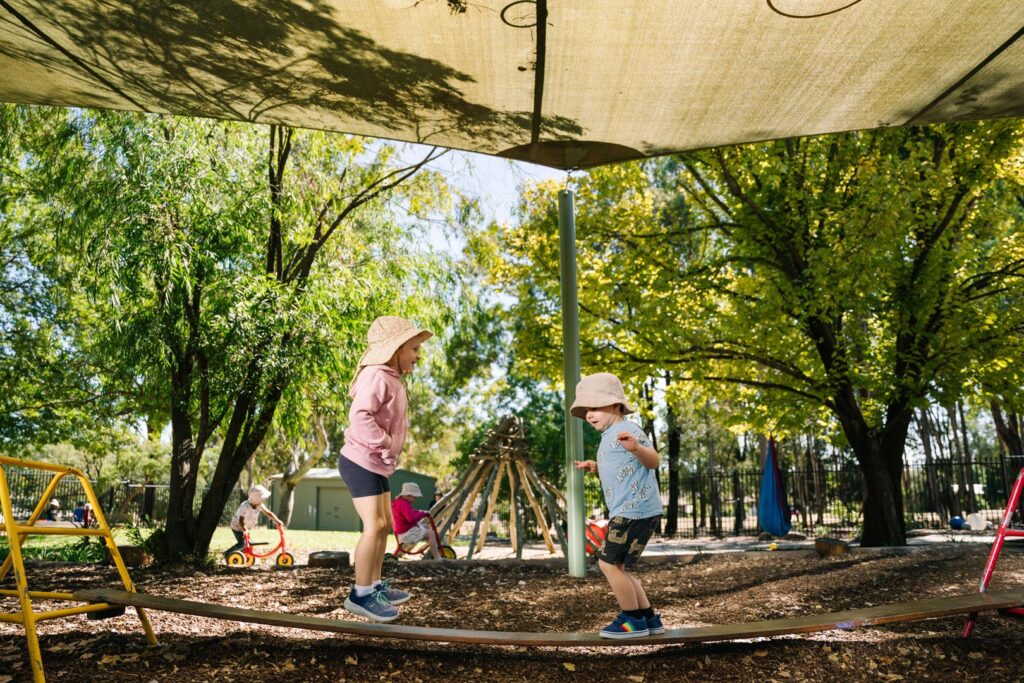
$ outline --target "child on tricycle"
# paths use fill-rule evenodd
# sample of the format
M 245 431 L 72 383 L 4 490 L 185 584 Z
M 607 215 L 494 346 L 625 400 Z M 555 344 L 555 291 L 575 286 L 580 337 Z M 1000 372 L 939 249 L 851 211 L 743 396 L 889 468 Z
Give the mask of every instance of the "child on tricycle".
M 252 565 L 256 558 L 265 558 L 279 551 L 276 563 L 280 566 L 291 566 L 295 563 L 293 556 L 285 550 L 284 524 L 263 504 L 270 496 L 270 491 L 262 486 L 253 486 L 248 493 L 248 499 L 241 504 L 231 519 L 230 526 L 237 543 L 223 552 L 228 564 L 233 566 Z M 278 544 L 266 553 L 259 553 L 254 550 L 254 546 L 269 545 L 268 543 L 252 543 L 249 538 L 249 530 L 255 527 L 261 513 L 267 515 L 273 522 L 279 533 L 280 539 Z
M 399 543 L 394 553 L 389 553 L 384 559 L 396 560 L 404 554 L 423 554 L 429 549 L 432 558 L 439 560 L 456 558 L 455 551 L 449 546 L 440 544 L 437 530 L 429 513 L 413 508 L 412 502 L 423 496 L 419 485 L 414 482 L 405 482 L 400 493 L 392 503 L 393 528 Z

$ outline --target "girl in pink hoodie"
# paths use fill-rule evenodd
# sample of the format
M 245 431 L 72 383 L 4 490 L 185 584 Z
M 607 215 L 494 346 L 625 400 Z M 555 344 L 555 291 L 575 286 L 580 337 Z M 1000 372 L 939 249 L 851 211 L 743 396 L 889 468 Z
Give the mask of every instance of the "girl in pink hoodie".
M 395 470 L 408 430 L 406 390 L 400 376 L 411 373 L 419 357 L 420 344 L 433 334 L 400 317 L 386 316 L 375 319 L 368 332 L 368 347 L 360 361 L 350 391 L 353 400 L 339 460 L 339 470 L 352 495 L 354 505 L 364 527 L 355 550 L 355 583 L 344 603 L 346 610 L 380 622 L 390 622 L 399 616 L 397 605 L 410 599 L 409 593 L 392 588 L 381 580 L 383 560 L 392 523 L 389 477 Z

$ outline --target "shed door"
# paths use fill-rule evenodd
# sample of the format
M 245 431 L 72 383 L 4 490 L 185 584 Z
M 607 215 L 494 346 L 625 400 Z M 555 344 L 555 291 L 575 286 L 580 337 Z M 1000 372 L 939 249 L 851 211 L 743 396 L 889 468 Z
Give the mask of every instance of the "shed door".
M 361 525 L 353 504 L 349 491 L 346 487 L 334 486 L 323 486 L 317 488 L 317 529 L 321 530 L 342 531 L 359 531 Z

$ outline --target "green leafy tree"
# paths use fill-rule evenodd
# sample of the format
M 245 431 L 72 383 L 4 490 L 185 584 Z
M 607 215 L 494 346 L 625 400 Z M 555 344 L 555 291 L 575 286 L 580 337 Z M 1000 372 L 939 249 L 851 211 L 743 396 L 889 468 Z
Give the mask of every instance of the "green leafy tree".
M 170 497 L 166 537 L 170 557 L 203 556 L 236 482 L 276 419 L 287 426 L 289 414 L 308 413 L 310 385 L 344 396 L 371 319 L 393 311 L 430 324 L 442 317 L 445 303 L 431 298 L 431 289 L 418 286 L 444 267 L 411 246 L 416 230 L 396 215 L 447 209 L 449 197 L 436 173 L 418 173 L 436 152 L 411 165 L 400 163 L 393 147 L 350 137 L 288 129 L 152 116 L 49 110 L 27 135 L 19 155 L 22 181 L 34 189 L 21 206 L 18 223 L 43 233 L 31 262 L 80 300 L 66 344 L 99 368 L 87 378 L 104 402 L 155 424 L 171 423 Z M 206 494 L 195 514 L 201 462 L 209 451 L 215 451 Z M 44 260 L 45 247 L 60 257 Z
M 780 141 L 690 154 L 666 161 L 595 170 L 580 180 L 578 229 L 582 354 L 585 368 L 619 365 L 627 375 L 644 367 L 676 368 L 677 386 L 727 401 L 744 421 L 759 428 L 796 429 L 827 417 L 837 420 L 865 478 L 863 542 L 867 545 L 905 544 L 900 475 L 912 409 L 940 390 L 954 396 L 968 387 L 972 370 L 1006 357 L 1021 332 L 1020 239 L 1016 208 L 1021 185 L 1012 161 L 1020 154 L 1020 126 L 1015 121 L 890 130 Z M 541 185 L 524 194 L 523 223 L 505 232 L 506 255 L 494 269 L 496 278 L 517 298 L 510 315 L 518 322 L 516 345 L 552 371 L 559 346 L 554 186 Z

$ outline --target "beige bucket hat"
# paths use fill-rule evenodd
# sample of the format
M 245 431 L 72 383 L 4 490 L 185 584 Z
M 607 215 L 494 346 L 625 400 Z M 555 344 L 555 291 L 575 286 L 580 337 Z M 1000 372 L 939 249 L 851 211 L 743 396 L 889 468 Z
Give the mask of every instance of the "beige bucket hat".
M 611 373 L 597 373 L 583 377 L 576 387 L 576 396 L 570 411 L 571 415 L 580 418 L 585 418 L 587 410 L 591 408 L 598 408 L 616 404 L 623 404 L 623 414 L 629 414 L 635 412 L 633 408 L 626 399 L 622 383 L 617 376 Z
M 367 365 L 387 364 L 398 349 L 406 342 L 417 337 L 422 341 L 434 336 L 432 332 L 418 328 L 415 324 L 403 318 L 396 316 L 383 316 L 375 319 L 368 330 L 367 337 L 368 345 L 358 364 L 360 370 Z
M 262 504 L 264 502 L 270 497 L 271 493 L 267 488 L 261 485 L 257 485 L 248 490 L 248 500 L 251 504 L 256 505 Z
M 416 498 L 422 497 L 422 493 L 418 484 L 414 482 L 405 482 L 402 486 L 399 496 L 412 496 Z

